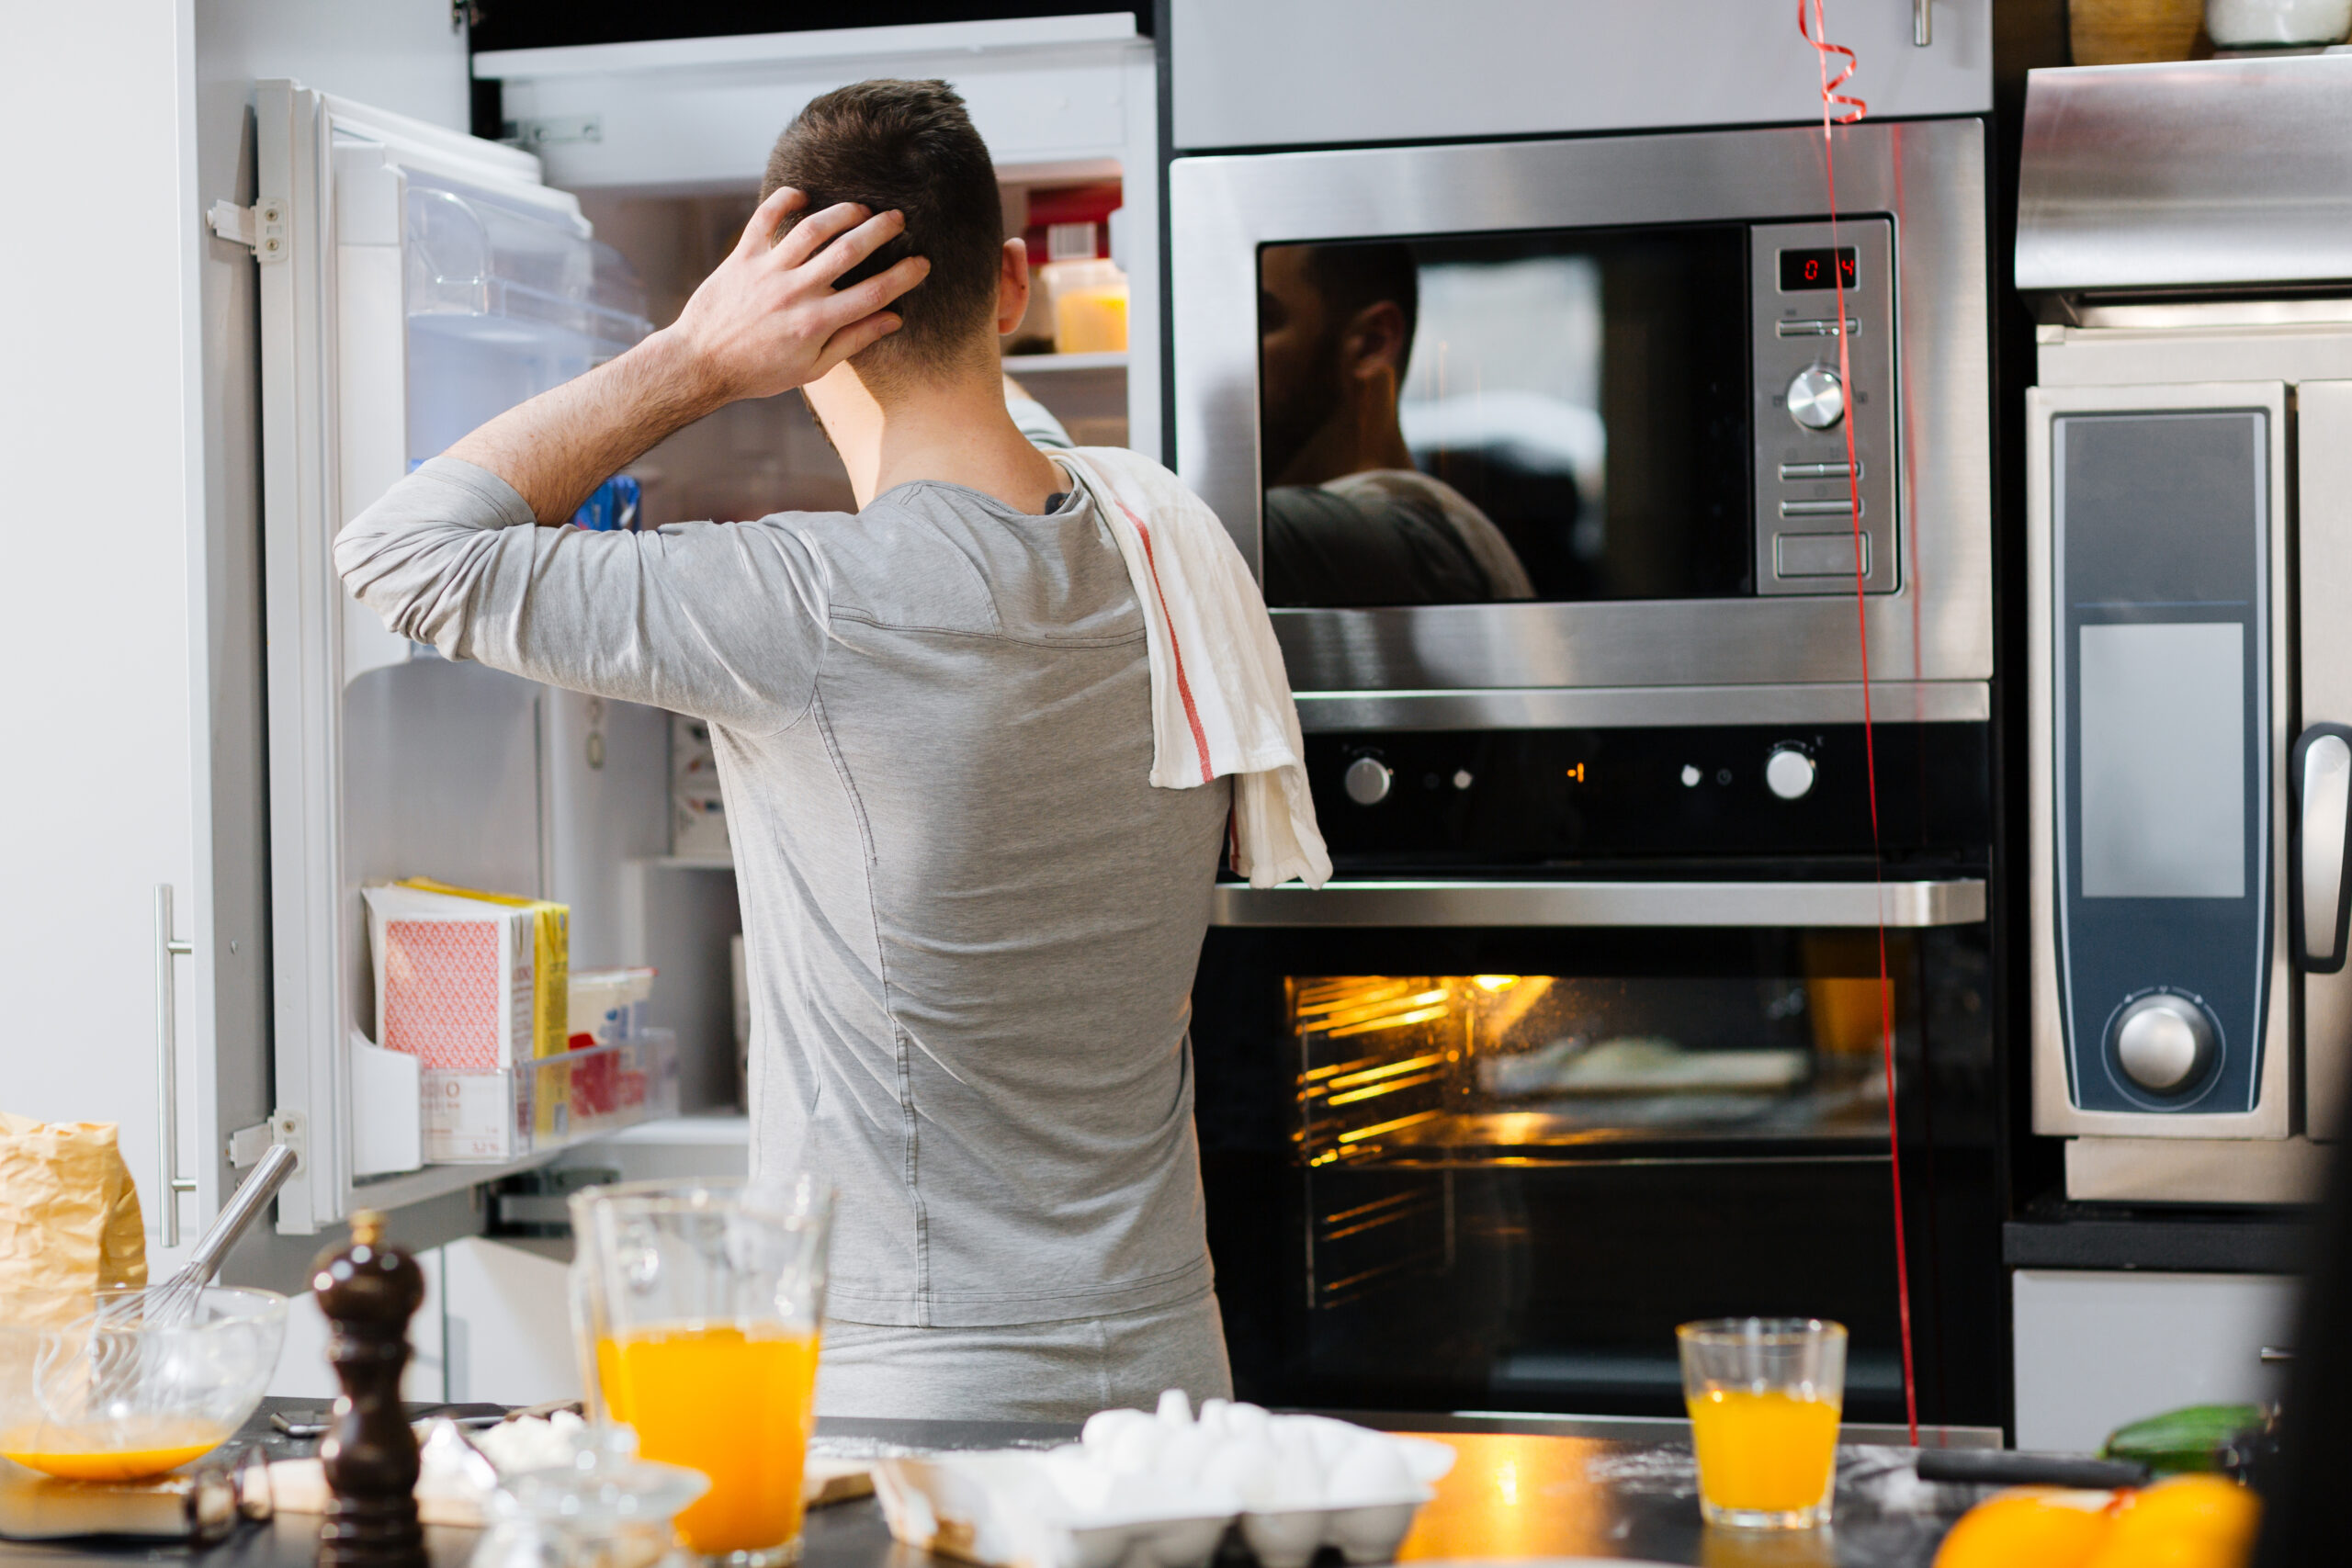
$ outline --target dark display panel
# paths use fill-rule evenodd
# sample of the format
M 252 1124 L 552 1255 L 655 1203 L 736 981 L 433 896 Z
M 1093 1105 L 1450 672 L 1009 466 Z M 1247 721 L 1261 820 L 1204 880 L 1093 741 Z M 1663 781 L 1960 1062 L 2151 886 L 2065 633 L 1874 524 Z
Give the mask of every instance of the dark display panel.
M 1748 231 L 1736 225 L 1266 246 L 1260 255 L 1260 347 L 1264 589 L 1273 606 L 1364 606 L 1512 601 L 1665 600 L 1739 596 L 1754 591 Z
M 1817 247 L 1780 251 L 1778 257 L 1779 288 L 1783 292 L 1803 292 L 1817 290 L 1855 289 L 1860 283 L 1854 247 Z

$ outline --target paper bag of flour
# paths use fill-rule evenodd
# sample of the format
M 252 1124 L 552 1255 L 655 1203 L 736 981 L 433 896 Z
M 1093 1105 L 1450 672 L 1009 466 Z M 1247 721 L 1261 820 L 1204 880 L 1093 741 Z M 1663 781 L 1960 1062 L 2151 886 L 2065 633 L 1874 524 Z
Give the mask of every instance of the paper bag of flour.
M 87 1312 L 92 1290 L 144 1286 L 147 1281 L 144 1234 L 138 1195 L 122 1159 L 114 1123 L 44 1122 L 0 1111 L 0 1322 L 63 1322 Z

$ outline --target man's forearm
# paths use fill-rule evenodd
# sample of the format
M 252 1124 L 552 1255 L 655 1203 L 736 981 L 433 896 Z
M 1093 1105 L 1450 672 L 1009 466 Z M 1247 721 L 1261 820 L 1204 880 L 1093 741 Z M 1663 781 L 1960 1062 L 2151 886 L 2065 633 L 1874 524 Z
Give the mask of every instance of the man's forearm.
M 730 399 L 668 333 L 656 333 L 626 354 L 499 415 L 453 445 L 446 454 L 496 473 L 521 495 L 541 525 L 568 523 L 598 484 L 677 430 L 722 406 Z

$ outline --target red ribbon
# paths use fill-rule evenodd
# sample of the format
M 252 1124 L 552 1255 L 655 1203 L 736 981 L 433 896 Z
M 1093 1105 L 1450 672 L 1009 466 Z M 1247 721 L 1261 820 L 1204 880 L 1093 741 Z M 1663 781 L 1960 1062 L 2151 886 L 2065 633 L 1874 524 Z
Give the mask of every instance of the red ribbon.
M 1845 96 L 1835 91 L 1850 80 L 1858 66 L 1858 57 L 1851 49 L 1826 41 L 1822 0 L 1798 0 L 1799 31 L 1817 52 L 1821 73 L 1825 135 L 1830 124 L 1854 124 L 1865 117 L 1868 111 L 1867 104 L 1860 98 Z M 1835 79 L 1828 76 L 1827 57 L 1833 53 L 1843 57 L 1845 63 Z M 1832 106 L 1845 106 L 1844 112 L 1835 112 Z M 1811 12 L 1811 22 L 1808 26 L 1808 6 Z
M 1863 571 L 1858 463 L 1851 414 L 1843 423 L 1847 450 L 1858 638 L 1860 650 L 1865 751 L 1874 874 L 1881 894 L 1877 942 L 1883 1055 L 1889 1131 L 1898 1307 L 1906 1418 L 1911 1445 L 1918 1446 L 1918 1416 L 1895 1089 L 1894 1027 L 1884 915 L 1881 836 L 1869 665 L 1866 587 Z M 1826 182 L 1831 230 L 1832 273 L 1838 322 L 1838 368 L 1841 387 L 1851 389 L 1849 341 L 1844 307 L 1844 269 L 1839 264 L 1832 126 L 1855 124 L 1868 113 L 1865 101 L 1837 92 L 1855 73 L 1859 60 L 1851 49 L 1827 41 L 1823 0 L 1798 0 L 1799 32 L 1815 51 L 1820 72 Z M 1846 62 L 1834 79 L 1829 75 L 1828 57 L 1841 55 Z

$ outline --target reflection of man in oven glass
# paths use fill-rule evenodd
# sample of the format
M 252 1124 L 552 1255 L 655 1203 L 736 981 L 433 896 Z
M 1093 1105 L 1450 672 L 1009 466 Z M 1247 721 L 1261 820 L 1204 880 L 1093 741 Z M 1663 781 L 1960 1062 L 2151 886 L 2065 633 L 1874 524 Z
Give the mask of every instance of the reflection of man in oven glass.
M 1403 243 L 1272 247 L 1262 254 L 1261 306 L 1265 592 L 1270 604 L 1297 605 L 1367 605 L 1457 603 L 1532 598 L 1530 576 L 1505 536 L 1477 507 L 1452 487 L 1416 469 L 1398 423 L 1398 394 L 1413 342 L 1419 295 L 1416 262 Z

